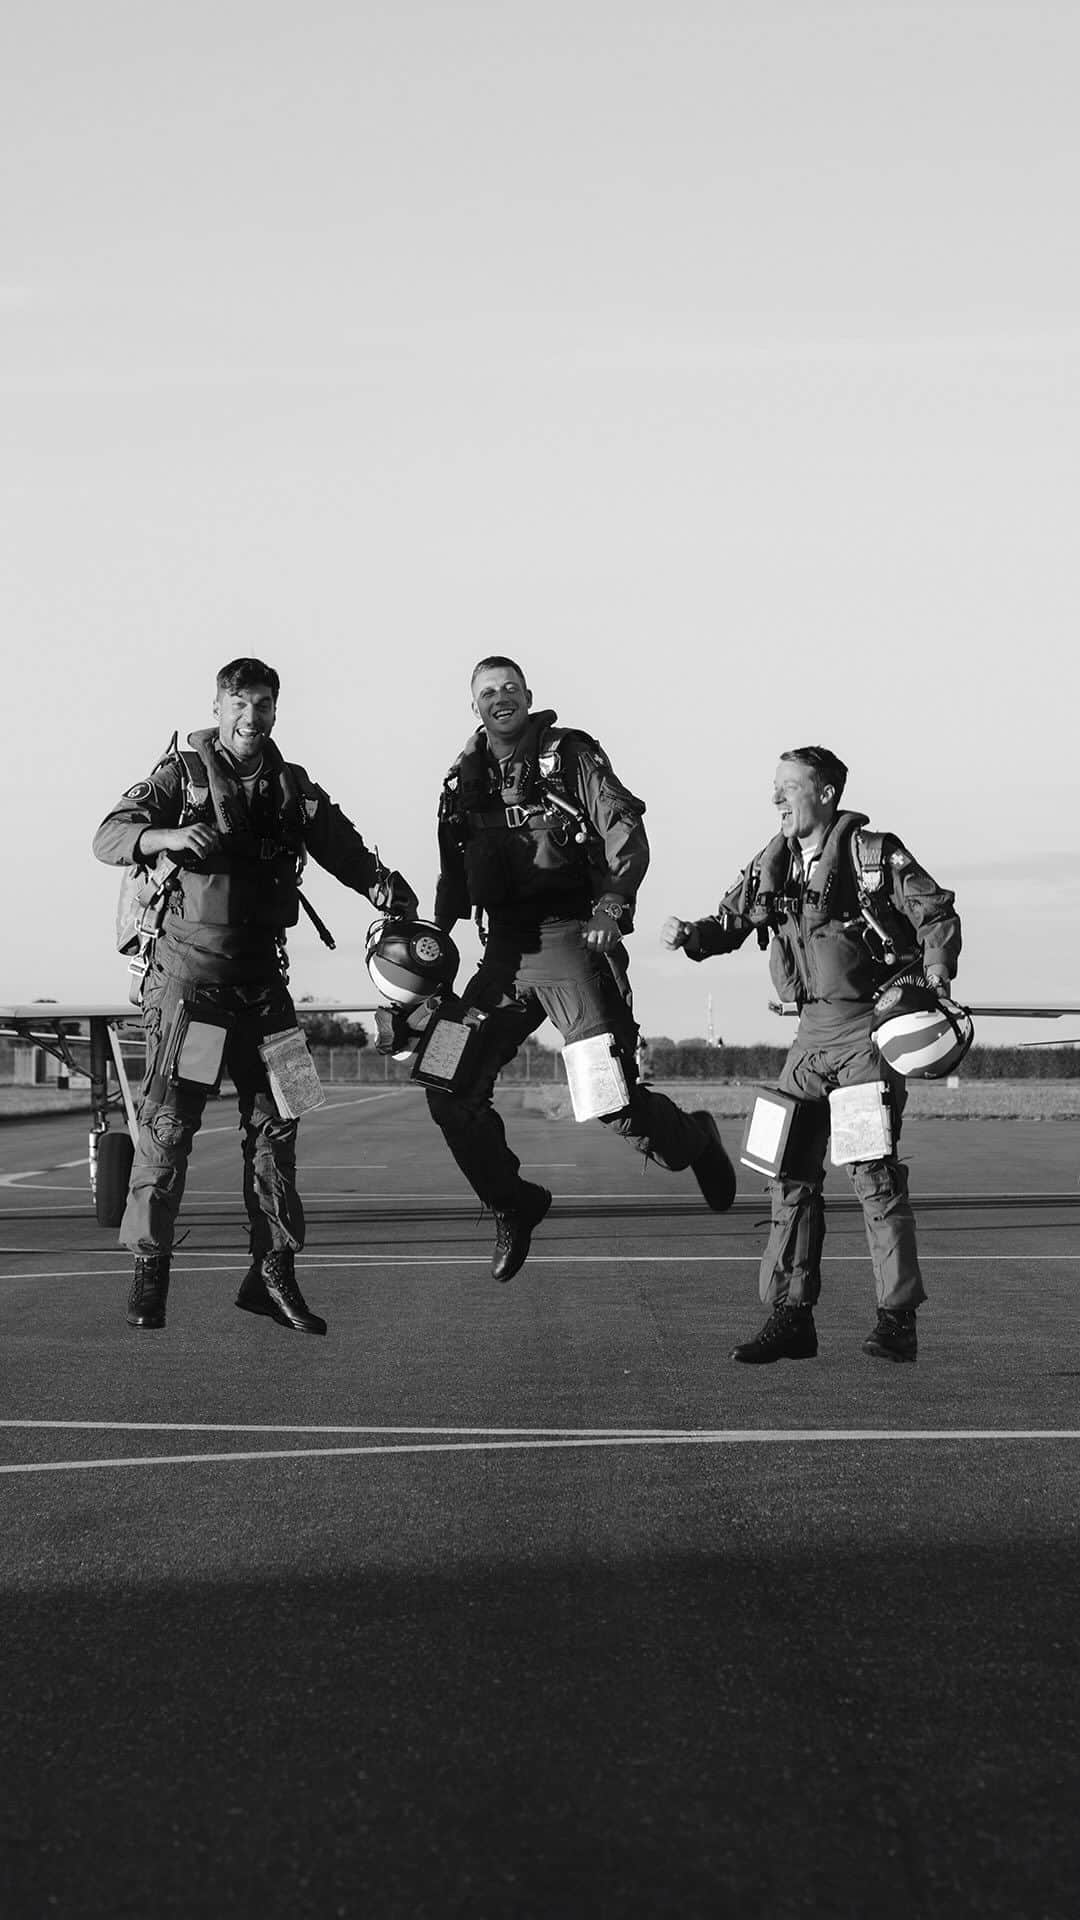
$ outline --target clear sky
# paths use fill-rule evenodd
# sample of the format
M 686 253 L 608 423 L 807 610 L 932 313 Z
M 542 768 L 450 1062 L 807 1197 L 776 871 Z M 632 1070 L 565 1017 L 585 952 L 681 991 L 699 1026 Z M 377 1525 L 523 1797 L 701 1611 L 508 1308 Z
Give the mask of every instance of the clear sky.
M 782 1039 L 757 947 L 702 969 L 658 948 L 662 918 L 703 914 L 772 830 L 771 777 L 780 750 L 821 740 L 850 763 L 849 802 L 896 832 L 958 898 L 966 931 L 961 998 L 1080 997 L 1076 771 L 1080 314 L 1079 11 L 1072 0 L 194 0 L 9 0 L 3 31 L 4 257 L 0 267 L 5 936 L 0 998 L 124 997 L 126 973 L 111 944 L 117 874 L 92 862 L 91 832 L 117 794 L 148 771 L 172 732 L 208 724 L 216 667 L 249 651 L 272 660 L 284 681 L 277 736 L 432 903 L 435 805 L 442 774 L 469 731 L 468 672 L 490 650 L 522 658 L 538 703 L 596 734 L 647 808 L 654 854 L 632 947 L 638 1013 L 646 1033 L 702 1034 L 711 990 L 716 1030 L 729 1040 Z M 312 867 L 308 890 L 340 940 L 329 957 L 305 926 L 293 939 L 295 991 L 348 999 L 369 993 L 361 947 L 371 908 Z

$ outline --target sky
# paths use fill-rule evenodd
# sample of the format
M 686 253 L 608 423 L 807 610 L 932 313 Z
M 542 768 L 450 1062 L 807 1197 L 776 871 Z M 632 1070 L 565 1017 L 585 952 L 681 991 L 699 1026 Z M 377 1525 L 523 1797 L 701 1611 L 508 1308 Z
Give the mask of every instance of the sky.
M 1080 125 L 1075 106 L 1080 10 L 1065 0 L 353 0 L 9 1 L 0 35 L 4 208 L 0 293 L 0 572 L 7 750 L 1 755 L 5 930 L 0 999 L 124 999 L 127 975 L 112 943 L 118 877 L 89 853 L 98 820 L 179 734 L 210 723 L 216 669 L 242 653 L 267 658 L 282 674 L 277 743 L 327 788 L 431 908 L 440 779 L 471 729 L 469 670 L 493 650 L 521 659 L 537 702 L 599 738 L 624 782 L 645 799 L 653 855 L 631 945 L 637 1016 L 649 1033 L 782 1040 L 757 946 L 699 968 L 658 945 L 663 919 L 704 915 L 774 829 L 772 771 L 785 748 L 822 741 L 850 764 L 847 802 L 897 834 L 957 900 L 966 931 L 957 996 L 971 1001 L 1080 999 L 1076 752 L 1080 357 Z M 295 994 L 368 999 L 362 944 L 373 909 L 312 865 L 306 889 L 339 941 L 331 956 L 305 925 L 291 940 Z M 980 1039 L 1036 1038 L 1031 1025 L 992 1022 Z

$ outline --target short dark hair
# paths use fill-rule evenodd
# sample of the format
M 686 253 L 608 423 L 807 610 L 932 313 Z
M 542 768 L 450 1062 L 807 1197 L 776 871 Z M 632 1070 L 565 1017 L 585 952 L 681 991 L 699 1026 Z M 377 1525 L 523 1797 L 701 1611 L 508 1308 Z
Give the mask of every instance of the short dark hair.
M 525 674 L 519 663 L 507 656 L 497 656 L 486 656 L 477 662 L 470 677 L 470 688 L 475 683 L 475 679 L 481 671 L 493 668 L 509 668 L 519 677 L 523 687 L 528 686 Z
M 842 795 L 848 775 L 848 768 L 833 752 L 819 745 L 811 745 L 786 751 L 780 755 L 781 761 L 802 763 L 810 767 L 816 774 L 819 786 L 826 784 L 833 786 L 838 804 Z
M 255 657 L 240 657 L 228 663 L 218 672 L 216 683 L 218 694 L 225 693 L 235 694 L 256 685 L 265 685 L 269 687 L 276 703 L 279 696 L 280 682 L 278 673 L 264 662 Z

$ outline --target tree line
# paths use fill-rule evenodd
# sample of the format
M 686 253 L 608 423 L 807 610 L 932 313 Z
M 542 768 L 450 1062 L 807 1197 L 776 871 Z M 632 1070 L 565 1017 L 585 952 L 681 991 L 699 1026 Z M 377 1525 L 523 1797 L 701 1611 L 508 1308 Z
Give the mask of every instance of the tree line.
M 788 1048 L 782 1045 L 760 1044 L 743 1046 L 712 1045 L 702 1037 L 678 1042 L 666 1036 L 646 1037 L 642 1064 L 648 1079 L 722 1080 L 771 1084 L 777 1079 Z M 1080 1077 L 1080 1046 L 1056 1044 L 1010 1045 L 975 1044 L 961 1065 L 960 1076 L 969 1080 L 1066 1080 Z M 313 1045 L 361 1050 L 371 1045 L 371 1036 L 360 1020 L 346 1015 L 304 1013 L 302 1003 L 297 1007 L 300 1021 Z M 537 1070 L 550 1052 L 532 1037 L 526 1044 Z
M 661 1037 L 646 1041 L 646 1075 L 651 1078 L 752 1081 L 767 1085 L 776 1081 L 787 1053 L 785 1046 L 762 1044 L 750 1046 L 711 1046 L 704 1038 L 680 1042 Z M 958 1071 L 961 1078 L 969 1080 L 1066 1080 L 1080 1077 L 1080 1047 L 1069 1045 L 975 1045 L 968 1053 Z

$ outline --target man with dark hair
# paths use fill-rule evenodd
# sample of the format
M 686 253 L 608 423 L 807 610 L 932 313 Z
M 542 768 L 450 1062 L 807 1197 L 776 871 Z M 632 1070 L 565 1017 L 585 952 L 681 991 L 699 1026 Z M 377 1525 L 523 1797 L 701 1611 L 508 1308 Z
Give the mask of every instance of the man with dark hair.
M 97 829 L 94 855 L 107 864 L 148 869 L 153 928 L 143 941 L 141 1007 L 148 1050 L 136 1149 L 120 1241 L 136 1254 L 127 1323 L 140 1330 L 164 1327 L 174 1233 L 191 1149 L 215 1074 L 194 1056 L 224 1031 L 223 1063 L 237 1089 L 243 1145 L 243 1192 L 249 1223 L 251 1261 L 235 1304 L 293 1330 L 324 1335 L 327 1323 L 308 1309 L 295 1278 L 295 1254 L 304 1244 L 305 1220 L 296 1185 L 296 1118 L 279 1110 L 260 1048 L 270 1037 L 298 1027 L 287 985 L 286 933 L 299 919 L 299 879 L 308 853 L 344 885 L 367 896 L 380 911 L 414 914 L 418 899 L 399 874 L 385 868 L 341 810 L 301 767 L 285 761 L 270 737 L 276 720 L 280 676 L 259 659 L 241 658 L 220 670 L 213 709 L 217 725 L 190 734 L 188 750 L 173 745 L 148 777 L 131 786 Z
M 498 1073 L 548 1016 L 565 1040 L 568 1065 L 572 1045 L 606 1035 L 624 1078 L 625 1098 L 618 1107 L 596 1114 L 644 1155 L 672 1172 L 691 1168 L 708 1203 L 716 1212 L 730 1208 L 735 1192 L 734 1174 L 711 1113 L 687 1113 L 640 1082 L 635 1061 L 636 1037 L 623 935 L 632 928 L 634 903 L 650 859 L 641 803 L 618 779 L 597 740 L 577 730 L 557 728 L 553 709 L 535 713 L 522 667 L 503 655 L 479 661 L 470 680 L 473 712 L 480 724 L 446 777 L 440 810 L 439 837 L 441 868 L 433 917 L 446 932 L 473 912 L 486 923 L 485 951 L 478 971 L 463 993 L 464 1005 L 485 1014 L 466 1086 L 428 1091 L 429 1106 L 460 1169 L 497 1222 L 493 1274 L 508 1281 L 526 1260 L 533 1232 L 552 1202 L 548 1189 L 520 1178 L 520 1162 L 509 1146 L 491 1096 Z
M 779 1080 L 779 1091 L 797 1100 L 788 1156 L 772 1182 L 772 1227 L 759 1272 L 760 1297 L 772 1311 L 758 1335 L 734 1348 L 733 1359 L 750 1364 L 815 1357 L 818 1342 L 812 1314 L 821 1286 L 824 1158 L 830 1135 L 830 1098 L 843 1088 L 882 1085 L 891 1126 L 882 1118 L 876 1152 L 847 1166 L 860 1203 L 876 1282 L 878 1319 L 863 1348 L 872 1357 L 911 1362 L 917 1358 L 916 1310 L 925 1298 L 905 1169 L 897 1159 L 905 1083 L 876 1052 L 871 1039 L 875 997 L 891 973 L 913 965 L 945 996 L 961 949 L 961 931 L 952 893 L 940 888 L 893 834 L 864 834 L 868 816 L 838 809 L 848 770 L 829 749 L 810 745 L 783 753 L 774 778 L 773 804 L 779 809 L 780 833 L 750 862 L 724 897 L 717 913 L 696 922 L 670 917 L 661 929 L 662 942 L 696 960 L 737 950 L 753 933 L 769 954 L 771 976 L 780 998 L 798 1005 L 800 1024 Z
M 276 703 L 280 693 L 280 679 L 275 669 L 252 657 L 239 657 L 222 667 L 216 677 L 217 695 L 237 693 L 259 682 L 262 675 L 264 684 L 268 686 Z
M 847 781 L 848 767 L 829 749 L 819 746 L 807 746 L 786 751 L 780 757 L 782 763 L 797 763 L 811 768 L 817 777 L 818 790 L 825 785 L 832 785 L 834 806 L 838 807 Z

